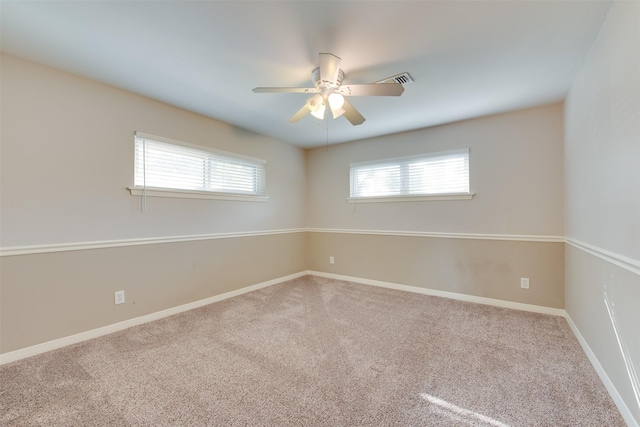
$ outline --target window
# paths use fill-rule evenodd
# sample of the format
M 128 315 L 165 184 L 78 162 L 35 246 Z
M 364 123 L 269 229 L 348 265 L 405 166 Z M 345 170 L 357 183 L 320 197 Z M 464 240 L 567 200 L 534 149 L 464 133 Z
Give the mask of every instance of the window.
M 265 161 L 228 153 L 220 152 L 137 133 L 135 139 L 135 168 L 134 188 L 130 189 L 134 195 L 146 195 L 172 197 L 189 197 L 224 198 L 236 199 L 243 196 L 259 198 L 265 196 Z
M 459 150 L 371 162 L 350 164 L 350 201 L 387 201 L 441 199 L 469 199 L 473 196 L 469 191 L 469 149 Z

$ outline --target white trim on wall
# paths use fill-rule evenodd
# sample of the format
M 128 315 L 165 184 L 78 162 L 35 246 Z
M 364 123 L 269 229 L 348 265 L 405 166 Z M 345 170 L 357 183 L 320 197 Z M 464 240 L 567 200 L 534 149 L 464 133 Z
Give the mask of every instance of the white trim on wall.
M 218 193 L 206 191 L 172 189 L 149 187 L 127 187 L 127 188 L 132 196 L 147 197 L 160 197 L 177 198 L 200 199 L 209 199 L 233 201 L 252 202 L 268 202 L 269 197 L 264 196 L 244 195 L 224 193 Z
M 551 315 L 564 317 L 566 313 L 564 309 L 528 304 L 470 295 L 413 286 L 376 280 L 355 277 L 309 270 L 307 274 L 328 278 L 352 282 L 362 284 L 427 295 L 486 305 Z
M 306 232 L 306 229 L 283 229 L 281 230 L 273 230 L 246 232 L 222 233 L 182 236 L 129 239 L 90 242 L 27 246 L 4 248 L 0 248 L 0 257 L 22 255 L 26 255 L 43 253 L 60 252 L 84 250 L 143 245 L 156 244 L 186 242 L 204 240 L 223 239 L 230 238 L 249 237 Z
M 451 193 L 449 194 L 421 195 L 386 196 L 356 197 L 350 197 L 345 200 L 350 203 L 385 203 L 408 202 L 437 201 L 471 200 L 475 195 L 475 193 Z
M 339 229 L 309 228 L 305 230 L 309 232 L 324 233 L 353 234 L 410 237 L 429 237 L 455 239 L 495 240 L 518 241 L 543 242 L 552 242 L 561 243 L 565 241 L 564 236 L 519 235 L 497 234 L 452 233 L 442 232 L 410 231 L 376 230 L 361 230 Z
M 307 232 L 322 233 L 351 234 L 389 236 L 410 237 L 423 237 L 457 239 L 540 242 L 565 243 L 640 276 L 640 261 L 570 238 L 558 236 L 488 234 L 460 233 L 429 232 L 411 231 L 330 229 L 318 228 L 298 228 L 294 229 L 273 230 L 227 233 L 217 233 L 197 235 L 128 239 L 88 242 L 40 245 L 0 248 L 0 257 L 46 253 L 108 248 L 155 244 L 172 243 L 230 238 L 249 237 Z
M 314 228 L 300 228 L 296 229 L 273 230 L 229 233 L 217 233 L 197 235 L 127 239 L 103 241 L 56 244 L 0 248 L 0 257 L 33 254 L 119 247 L 154 244 L 171 243 L 228 238 L 265 236 L 264 235 L 286 234 L 306 232 L 354 234 L 411 237 L 429 237 L 486 240 L 528 241 L 539 242 L 564 242 L 564 238 L 559 236 L 506 235 L 490 234 L 423 232 L 380 230 L 318 229 Z
M 590 244 L 585 243 L 572 238 L 566 238 L 566 243 L 574 247 L 590 254 L 610 263 L 611 263 L 638 275 L 640 275 L 640 261 L 632 259 L 627 257 Z

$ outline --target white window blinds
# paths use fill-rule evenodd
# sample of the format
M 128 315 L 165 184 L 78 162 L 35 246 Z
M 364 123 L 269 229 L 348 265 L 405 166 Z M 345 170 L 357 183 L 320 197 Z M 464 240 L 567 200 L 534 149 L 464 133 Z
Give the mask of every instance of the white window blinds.
M 395 159 L 372 162 L 350 164 L 350 197 L 357 198 L 395 196 L 412 196 L 450 194 L 469 194 L 469 149 L 459 150 Z
M 174 144 L 149 138 L 140 134 L 136 134 L 135 141 L 135 186 L 143 188 L 155 188 L 185 190 L 247 195 L 264 196 L 266 192 L 265 161 L 237 155 L 212 151 L 191 146 Z

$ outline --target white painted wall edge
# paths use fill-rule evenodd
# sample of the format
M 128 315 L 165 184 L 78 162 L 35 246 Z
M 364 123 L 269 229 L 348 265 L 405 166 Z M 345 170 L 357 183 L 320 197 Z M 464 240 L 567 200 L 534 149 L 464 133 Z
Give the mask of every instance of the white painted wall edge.
M 579 241 L 571 238 L 567 238 L 566 243 L 572 246 L 622 268 L 638 275 L 640 275 L 640 261 L 632 259 L 596 246 Z
M 600 363 L 595 354 L 592 350 L 567 312 L 565 318 L 584 351 L 616 405 L 626 423 L 627 423 L 629 427 L 640 427 L 638 420 L 636 420 L 617 390 L 615 386 Z
M 362 284 L 398 290 L 434 296 L 487 305 L 538 313 L 564 317 L 566 313 L 564 309 L 533 305 L 503 300 L 450 292 L 388 282 L 329 273 L 309 270 L 305 273 L 312 275 Z
M 3 354 L 0 354 L 0 365 L 15 361 L 88 340 L 109 334 L 132 327 L 160 319 L 210 304 L 290 280 L 306 275 L 306 271 L 296 273 L 256 284 L 222 294 L 156 312 L 84 332 L 28 347 Z

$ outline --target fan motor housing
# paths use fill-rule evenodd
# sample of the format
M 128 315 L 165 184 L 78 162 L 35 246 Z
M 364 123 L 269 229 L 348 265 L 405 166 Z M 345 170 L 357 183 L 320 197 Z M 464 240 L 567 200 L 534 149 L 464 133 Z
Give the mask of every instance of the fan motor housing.
M 344 76 L 344 72 L 340 69 L 338 70 L 338 74 L 335 82 L 327 80 L 321 80 L 320 75 L 320 67 L 316 67 L 312 72 L 312 81 L 315 87 L 319 89 L 327 88 L 337 88 L 341 86 Z

